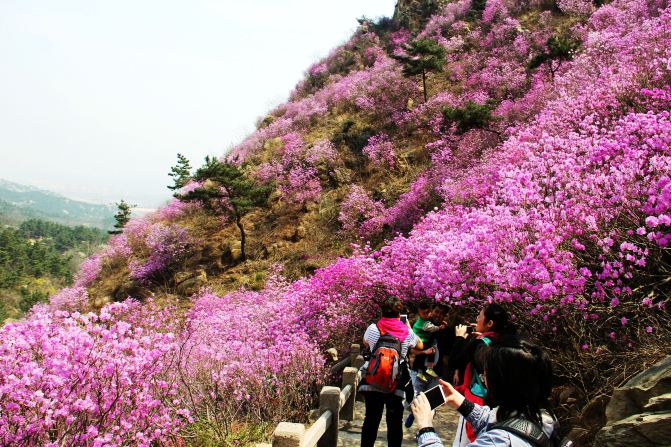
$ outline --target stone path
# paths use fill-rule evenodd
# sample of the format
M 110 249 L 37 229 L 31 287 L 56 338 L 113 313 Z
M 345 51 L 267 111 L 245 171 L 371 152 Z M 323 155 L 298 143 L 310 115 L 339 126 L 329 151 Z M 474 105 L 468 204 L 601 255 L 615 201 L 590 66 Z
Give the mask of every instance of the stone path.
M 365 409 L 363 402 L 356 402 L 355 416 L 355 420 L 351 422 L 341 422 L 338 445 L 342 447 L 352 447 L 360 445 L 361 430 Z M 434 419 L 434 425 L 445 445 L 451 445 L 454 438 L 458 420 L 458 414 L 454 411 L 444 406 L 439 408 Z M 387 429 L 384 414 L 378 431 L 378 435 L 375 446 L 383 447 L 387 446 L 386 435 L 387 437 Z M 416 446 L 415 434 L 416 430 L 415 425 L 409 429 L 404 429 L 404 435 L 403 446 Z M 404 418 L 408 415 L 406 411 Z

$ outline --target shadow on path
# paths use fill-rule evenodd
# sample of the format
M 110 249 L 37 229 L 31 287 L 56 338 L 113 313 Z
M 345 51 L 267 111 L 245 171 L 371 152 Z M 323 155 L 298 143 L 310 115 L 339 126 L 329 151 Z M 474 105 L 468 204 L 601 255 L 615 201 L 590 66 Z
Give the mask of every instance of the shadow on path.
M 361 430 L 365 411 L 365 407 L 363 402 L 356 402 L 355 416 L 355 420 L 351 422 L 341 422 L 338 445 L 342 447 L 352 447 L 360 445 Z M 458 413 L 444 406 L 439 408 L 434 419 L 434 427 L 445 445 L 451 445 L 454 438 L 458 420 Z M 387 445 L 387 430 L 385 416 L 383 415 L 375 445 L 382 447 Z M 415 446 L 416 442 L 415 438 L 416 426 L 413 425 L 410 429 L 404 429 L 404 435 L 403 446 Z M 404 417 L 409 413 L 405 412 Z

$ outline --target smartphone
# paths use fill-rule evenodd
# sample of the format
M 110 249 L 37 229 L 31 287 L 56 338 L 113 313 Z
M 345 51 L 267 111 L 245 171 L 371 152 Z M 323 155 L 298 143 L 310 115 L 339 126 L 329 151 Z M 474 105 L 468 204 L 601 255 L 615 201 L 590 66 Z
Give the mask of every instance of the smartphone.
M 432 410 L 442 405 L 446 402 L 446 398 L 443 391 L 442 386 L 438 385 L 428 390 L 424 393 L 426 396 L 430 404 Z
M 407 314 L 401 314 L 400 316 L 400 320 L 403 324 L 407 324 Z
M 474 332 L 475 328 L 474 326 L 468 326 L 467 329 L 467 334 L 470 334 Z

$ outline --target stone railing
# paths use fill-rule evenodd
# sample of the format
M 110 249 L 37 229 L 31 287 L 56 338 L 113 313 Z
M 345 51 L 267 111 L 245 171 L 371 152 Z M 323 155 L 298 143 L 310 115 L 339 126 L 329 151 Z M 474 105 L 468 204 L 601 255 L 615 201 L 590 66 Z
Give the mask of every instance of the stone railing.
M 336 447 L 338 442 L 339 420 L 354 421 L 356 394 L 361 375 L 359 371 L 364 362 L 363 357 L 360 352 L 360 345 L 352 344 L 350 355 L 332 367 L 331 373 L 343 372 L 342 387 L 326 386 L 321 389 L 319 400 L 319 418 L 307 428 L 305 424 L 298 423 L 280 422 L 274 430 L 271 444 L 260 444 L 256 447 L 268 446 L 277 447 Z

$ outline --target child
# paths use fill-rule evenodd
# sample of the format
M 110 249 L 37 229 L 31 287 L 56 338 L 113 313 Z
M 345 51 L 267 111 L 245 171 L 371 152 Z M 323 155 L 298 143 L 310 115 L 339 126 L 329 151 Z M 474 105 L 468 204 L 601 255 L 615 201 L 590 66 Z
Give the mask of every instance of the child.
M 433 378 L 439 378 L 433 368 L 438 360 L 439 354 L 435 337 L 435 333 L 446 328 L 446 324 L 436 325 L 431 321 L 433 310 L 433 306 L 427 302 L 423 302 L 418 305 L 418 318 L 413 326 L 412 330 L 423 342 L 425 346 L 432 346 L 434 349 L 434 355 L 425 357 L 424 365 L 421 365 L 420 359 L 423 357 L 418 355 L 414 362 L 420 362 L 419 366 L 415 363 L 415 367 L 418 371 L 417 378 L 423 382 L 428 382 L 427 375 Z

